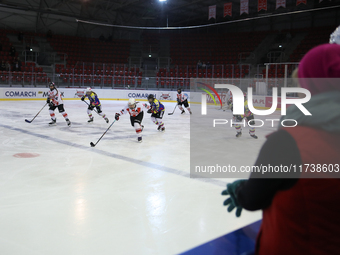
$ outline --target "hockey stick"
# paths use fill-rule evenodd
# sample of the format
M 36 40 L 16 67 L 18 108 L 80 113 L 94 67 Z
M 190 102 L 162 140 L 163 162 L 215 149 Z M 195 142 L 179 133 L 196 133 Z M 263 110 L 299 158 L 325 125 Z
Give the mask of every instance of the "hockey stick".
M 99 116 L 99 114 L 95 108 L 92 109 L 95 111 Z M 91 105 L 89 104 L 84 100 L 83 102 L 84 102 L 89 106 Z
M 115 122 L 116 121 L 115 119 L 103 134 L 98 140 L 95 144 L 92 142 L 90 143 L 91 147 L 95 147 L 99 142 L 102 138 L 107 132 Z
M 25 122 L 30 123 L 34 121 L 34 120 L 40 113 L 45 107 L 48 103 L 46 103 L 40 111 L 36 114 L 32 120 L 29 120 L 25 119 Z
M 177 106 L 178 106 L 178 103 L 177 103 L 172 113 L 168 113 L 168 115 L 173 115 L 175 111 Z

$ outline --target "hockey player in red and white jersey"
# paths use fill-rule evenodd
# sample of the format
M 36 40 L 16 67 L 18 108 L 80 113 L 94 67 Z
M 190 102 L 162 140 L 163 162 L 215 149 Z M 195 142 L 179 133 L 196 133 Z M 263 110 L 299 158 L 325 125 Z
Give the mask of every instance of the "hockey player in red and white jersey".
M 57 107 L 59 111 L 59 113 L 61 113 L 62 114 L 66 121 L 68 126 L 71 126 L 71 123 L 69 119 L 68 120 L 68 115 L 65 111 L 63 102 L 61 94 L 57 89 L 55 86 L 54 82 L 50 82 L 49 85 L 50 91 L 48 91 L 47 103 L 49 104 L 49 112 L 52 120 L 49 124 L 49 125 L 53 125 L 56 124 L 56 119 L 54 111 Z
M 117 122 L 118 121 L 120 116 L 126 113 L 127 111 L 130 115 L 130 121 L 133 128 L 134 126 L 138 139 L 137 137 L 138 142 L 142 142 L 142 131 L 144 127 L 142 124 L 143 117 L 144 113 L 142 108 L 142 104 L 138 102 L 136 102 L 134 98 L 130 98 L 127 105 L 118 113 L 115 114 L 115 118 Z
M 182 111 L 181 114 L 184 114 L 185 112 L 185 111 L 182 106 L 183 104 L 184 106 L 187 110 L 188 110 L 191 115 L 192 113 L 188 103 L 188 97 L 184 94 L 182 92 L 181 88 L 178 88 L 177 91 L 178 92 L 177 97 L 177 103 L 180 110 Z

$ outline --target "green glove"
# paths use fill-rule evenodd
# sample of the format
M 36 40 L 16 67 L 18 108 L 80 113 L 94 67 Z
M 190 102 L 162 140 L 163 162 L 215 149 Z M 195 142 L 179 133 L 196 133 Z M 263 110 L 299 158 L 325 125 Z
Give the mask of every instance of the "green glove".
M 238 180 L 231 183 L 227 184 L 227 189 L 222 192 L 222 195 L 229 195 L 230 197 L 224 201 L 223 205 L 226 206 L 228 206 L 227 211 L 230 212 L 235 208 L 236 208 L 236 217 L 240 217 L 243 208 L 239 205 L 239 204 L 237 200 L 236 191 L 239 186 L 240 185 L 245 182 L 247 181 L 245 180 Z

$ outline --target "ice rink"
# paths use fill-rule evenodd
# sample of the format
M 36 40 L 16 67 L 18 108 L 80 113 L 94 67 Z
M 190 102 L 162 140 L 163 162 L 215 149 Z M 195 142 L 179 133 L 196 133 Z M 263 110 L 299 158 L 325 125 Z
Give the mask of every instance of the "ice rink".
M 80 101 L 66 100 L 65 107 L 73 126 L 68 127 L 63 117 L 56 110 L 57 126 L 48 126 L 50 119 L 47 106 L 32 123 L 26 123 L 24 119 L 31 119 L 44 106 L 45 101 L 0 101 L 1 166 L 0 177 L 0 240 L 1 254 L 12 255 L 31 255 L 156 254 L 178 254 L 261 219 L 261 212 L 243 212 L 239 219 L 232 213 L 228 213 L 222 205 L 225 198 L 220 195 L 226 183 L 234 180 L 222 179 L 190 179 L 190 114 L 181 115 L 178 108 L 174 115 L 169 115 L 176 103 L 165 103 L 166 111 L 164 118 L 166 131 L 162 133 L 157 131 L 157 127 L 150 121 L 150 115 L 145 112 L 144 119 L 143 143 L 137 143 L 135 131 L 130 125 L 129 116 L 124 114 L 111 128 L 95 148 L 90 148 L 90 142 L 96 142 L 109 125 L 94 112 L 95 123 L 87 123 L 86 105 Z M 239 139 L 235 138 L 235 129 L 227 129 L 224 137 L 212 136 L 212 139 L 220 140 L 219 150 L 226 150 L 226 159 L 240 163 L 240 158 L 244 159 L 243 163 L 252 164 L 255 160 L 259 150 L 265 139 L 265 135 L 276 129 L 267 127 L 256 131 L 259 140 L 249 138 L 248 131 Z M 127 101 L 102 101 L 103 111 L 112 122 L 114 113 L 120 111 Z M 216 116 L 232 114 L 216 110 Z M 199 108 L 193 106 L 193 114 L 199 114 Z

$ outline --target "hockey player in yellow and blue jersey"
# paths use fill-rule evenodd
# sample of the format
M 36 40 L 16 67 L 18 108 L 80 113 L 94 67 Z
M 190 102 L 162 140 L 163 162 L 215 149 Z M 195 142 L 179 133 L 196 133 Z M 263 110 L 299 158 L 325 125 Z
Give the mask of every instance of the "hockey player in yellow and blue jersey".
M 90 103 L 87 110 L 88 115 L 90 119 L 89 118 L 88 122 L 93 122 L 94 118 L 92 114 L 92 109 L 93 111 L 95 107 L 96 108 L 98 115 L 99 115 L 104 118 L 104 119 L 108 124 L 109 122 L 109 120 L 103 112 L 102 113 L 101 105 L 100 101 L 97 95 L 91 88 L 87 88 L 85 91 L 85 95 L 80 99 L 83 101 L 84 101 L 86 96 L 90 102 Z
M 244 102 L 244 115 L 233 115 L 233 121 L 238 122 L 240 122 L 239 123 L 243 121 L 243 119 L 246 119 L 249 126 L 249 133 L 252 138 L 256 139 L 258 138 L 255 134 L 255 129 L 254 125 L 255 125 L 254 117 L 253 113 L 249 110 L 247 96 L 244 92 L 245 101 Z M 237 132 L 236 136 L 237 138 L 241 137 L 242 133 L 242 129 L 240 124 L 235 124 L 234 126 Z M 232 98 L 231 101 L 230 100 L 229 105 L 231 109 L 231 111 L 233 111 L 233 107 Z
M 146 103 L 144 106 L 148 109 L 147 113 L 151 113 L 151 118 L 154 123 L 158 126 L 158 130 L 164 132 L 165 130 L 164 124 L 162 120 L 165 110 L 165 108 L 163 104 L 157 99 L 155 98 L 153 94 L 149 94 L 147 99 L 150 104 L 150 106 L 149 107 Z

